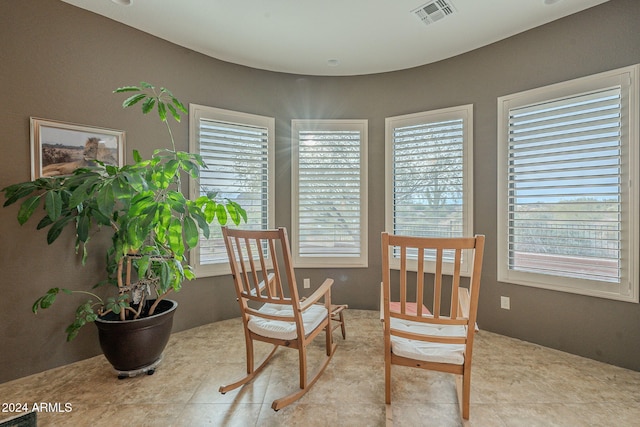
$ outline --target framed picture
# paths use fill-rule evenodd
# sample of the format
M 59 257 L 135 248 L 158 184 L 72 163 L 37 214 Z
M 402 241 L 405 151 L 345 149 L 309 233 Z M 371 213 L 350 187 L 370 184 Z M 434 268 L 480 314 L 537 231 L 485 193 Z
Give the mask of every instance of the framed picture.
M 32 117 L 30 121 L 31 133 L 31 150 L 32 170 L 31 177 L 33 181 L 40 177 L 70 175 L 76 169 L 93 165 L 95 159 L 109 165 L 120 166 L 124 165 L 124 147 L 125 135 L 124 131 L 100 128 L 96 127 L 41 119 Z

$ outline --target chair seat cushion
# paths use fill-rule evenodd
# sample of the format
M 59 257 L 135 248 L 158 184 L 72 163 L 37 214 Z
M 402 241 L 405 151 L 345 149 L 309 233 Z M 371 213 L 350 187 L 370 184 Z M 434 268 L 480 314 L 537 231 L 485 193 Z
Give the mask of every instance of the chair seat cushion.
M 251 317 L 248 323 L 248 329 L 259 335 L 276 339 L 289 340 L 293 340 L 297 338 L 297 334 L 295 322 L 281 321 L 267 319 L 256 316 L 249 316 Z M 325 307 L 321 305 L 313 305 L 302 313 L 305 336 L 310 333 L 327 317 L 328 313 Z M 288 305 L 271 304 L 266 303 L 258 311 L 269 315 L 290 316 L 294 315 L 292 306 Z
M 465 344 L 448 344 L 428 342 L 408 339 L 391 335 L 391 345 L 392 353 L 398 356 L 430 362 L 455 364 L 460 365 L 464 364 L 464 356 Z M 466 333 L 466 327 L 461 325 L 441 325 L 427 324 L 405 320 L 403 319 L 391 318 L 390 323 L 391 328 L 400 331 L 419 334 L 438 336 L 465 337 Z

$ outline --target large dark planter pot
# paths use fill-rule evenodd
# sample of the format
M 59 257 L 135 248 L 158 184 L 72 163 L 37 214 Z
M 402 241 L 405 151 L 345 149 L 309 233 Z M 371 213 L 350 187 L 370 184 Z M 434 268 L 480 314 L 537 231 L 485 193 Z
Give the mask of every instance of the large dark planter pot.
M 95 323 L 98 328 L 100 345 L 105 356 L 117 372 L 121 378 L 144 372 L 151 374 L 160 360 L 164 349 L 168 342 L 172 330 L 173 316 L 177 307 L 177 302 L 170 300 L 162 300 L 158 305 L 156 312 L 153 316 L 132 320 L 120 321 L 115 315 L 98 318 Z

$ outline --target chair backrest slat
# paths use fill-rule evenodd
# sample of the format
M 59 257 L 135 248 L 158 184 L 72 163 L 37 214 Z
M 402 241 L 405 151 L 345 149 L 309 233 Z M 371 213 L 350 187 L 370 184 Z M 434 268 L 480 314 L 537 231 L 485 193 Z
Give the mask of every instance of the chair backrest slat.
M 454 268 L 452 278 L 452 283 L 450 311 L 450 318 L 457 318 L 459 314 L 458 308 L 459 304 L 458 302 L 461 270 L 462 249 L 455 249 L 454 256 Z
M 434 288 L 433 315 L 435 318 L 439 318 L 441 311 L 441 299 L 442 291 L 441 293 L 442 281 L 442 269 L 443 253 L 442 248 L 438 248 L 436 252 L 436 265 L 434 281 Z M 425 262 L 422 260 L 418 260 L 422 263 Z
M 300 305 L 287 235 L 284 228 L 257 231 L 247 230 L 230 229 L 222 227 L 223 237 L 229 258 L 237 296 L 243 310 L 243 318 L 249 314 L 273 320 L 295 321 L 298 329 L 302 330 L 302 318 L 298 309 Z M 289 305 L 294 307 L 293 314 L 289 317 L 265 314 L 249 307 L 251 300 L 257 305 L 266 303 L 282 305 Z
M 407 277 L 406 254 L 406 248 L 402 246 L 401 251 L 401 256 L 400 279 L 400 299 L 401 313 L 406 313 L 406 297 Z
M 244 242 L 241 246 L 239 242 L 240 247 L 244 246 L 249 264 L 249 272 L 253 280 L 249 285 L 248 288 L 251 288 L 252 284 L 256 293 L 260 293 L 260 290 L 258 289 L 258 285 L 260 282 L 257 275 L 257 270 L 255 267 L 254 257 L 253 252 L 251 246 L 251 242 L 248 238 L 244 238 L 243 241 Z M 241 261 L 244 265 L 244 260 L 242 257 Z
M 416 306 L 417 316 L 423 316 L 424 313 L 423 308 L 424 304 L 417 304 L 418 301 L 424 301 L 424 287 L 425 283 L 424 272 L 424 262 L 418 262 L 418 266 L 416 290 Z M 424 260 L 424 248 L 418 248 L 418 260 Z

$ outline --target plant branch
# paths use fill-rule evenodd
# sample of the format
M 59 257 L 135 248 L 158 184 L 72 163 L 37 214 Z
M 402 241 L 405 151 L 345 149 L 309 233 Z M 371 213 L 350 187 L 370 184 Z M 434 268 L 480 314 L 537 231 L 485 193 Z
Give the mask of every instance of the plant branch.
M 158 296 L 158 297 L 150 308 L 149 311 L 149 315 L 153 315 L 160 301 L 164 299 L 168 294 L 172 292 L 173 288 L 168 288 L 163 294 Z

